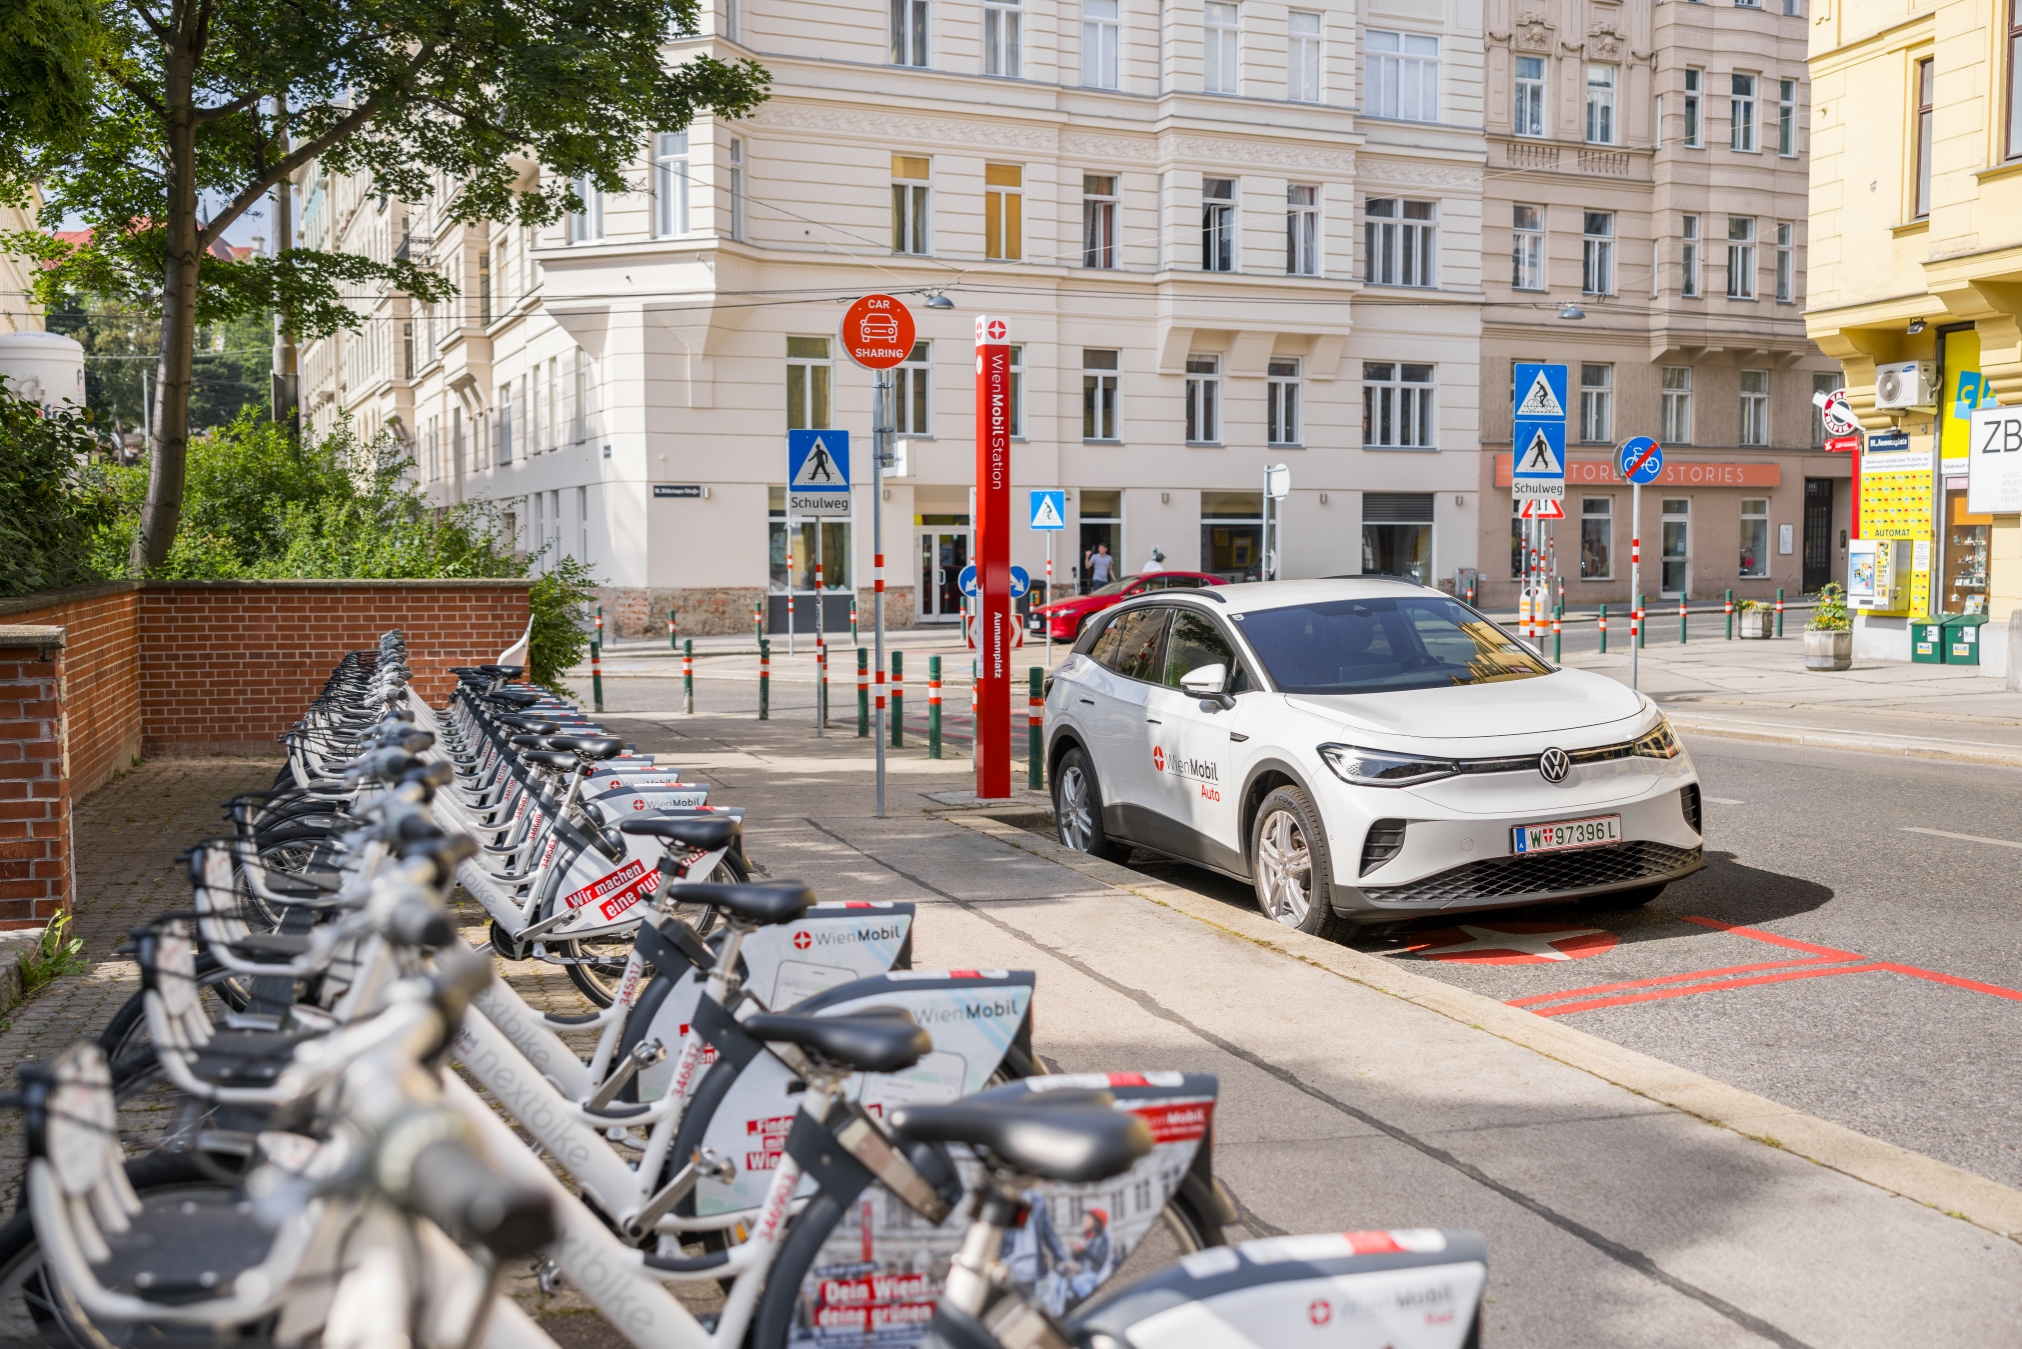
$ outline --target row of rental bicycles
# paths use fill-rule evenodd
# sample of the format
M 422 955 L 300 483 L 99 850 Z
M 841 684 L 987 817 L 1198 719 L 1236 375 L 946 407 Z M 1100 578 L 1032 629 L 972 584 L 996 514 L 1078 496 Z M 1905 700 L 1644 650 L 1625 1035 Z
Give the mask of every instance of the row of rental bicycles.
M 742 816 L 500 665 L 468 668 L 440 710 L 417 694 L 400 632 L 342 661 L 286 742 L 289 762 L 272 789 L 227 802 L 228 831 L 189 850 L 190 905 L 132 930 L 141 987 L 101 1034 L 19 1074 L 29 1158 L 18 1210 L 0 1233 L 0 1336 L 67 1346 L 313 1345 L 326 1349 L 555 1349 L 516 1291 L 572 1289 L 638 1349 L 938 1346 L 942 1349 L 1149 1349 L 1317 1344 L 1425 1349 L 1478 1345 L 1487 1253 L 1478 1233 L 1426 1229 L 1226 1240 L 1234 1213 L 1211 1168 L 1217 1080 L 1187 1072 L 1049 1073 L 1034 1054 L 1032 972 L 912 969 L 912 905 L 820 902 L 805 883 L 768 878 L 745 854 Z M 581 997 L 576 1011 L 536 1008 L 494 973 L 500 958 L 558 966 Z M 470 943 L 460 889 L 487 914 L 483 943 Z

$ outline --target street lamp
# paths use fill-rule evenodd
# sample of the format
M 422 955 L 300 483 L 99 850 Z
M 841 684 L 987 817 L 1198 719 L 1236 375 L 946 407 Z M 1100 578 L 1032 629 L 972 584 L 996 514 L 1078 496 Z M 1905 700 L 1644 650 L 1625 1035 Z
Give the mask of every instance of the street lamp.
M 923 307 L 939 310 L 952 310 L 956 307 L 953 301 L 942 293 L 935 293 L 926 299 Z
M 1573 302 L 1567 302 L 1559 312 L 1558 319 L 1572 321 L 1583 320 L 1586 316 L 1582 310 Z

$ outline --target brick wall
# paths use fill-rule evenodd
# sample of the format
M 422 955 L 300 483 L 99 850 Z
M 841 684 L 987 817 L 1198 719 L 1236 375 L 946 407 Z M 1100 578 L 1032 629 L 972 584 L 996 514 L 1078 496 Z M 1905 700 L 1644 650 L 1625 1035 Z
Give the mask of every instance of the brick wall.
M 70 895 L 69 795 L 65 782 L 60 694 L 65 676 L 64 631 L 58 627 L 11 625 L 0 627 L 0 928 L 38 927 L 67 906 Z
M 300 716 L 345 651 L 376 648 L 381 633 L 396 626 L 405 632 L 416 688 L 432 705 L 440 705 L 456 683 L 448 667 L 488 662 L 519 640 L 527 624 L 529 580 L 345 581 L 149 582 L 140 595 L 140 693 L 144 747 L 149 754 L 177 751 L 275 752 L 274 738 Z
M 88 794 L 138 758 L 142 750 L 140 682 L 140 582 L 114 582 L 49 592 L 0 602 L 0 623 L 57 627 L 64 630 L 62 703 L 66 722 L 67 786 L 73 798 Z

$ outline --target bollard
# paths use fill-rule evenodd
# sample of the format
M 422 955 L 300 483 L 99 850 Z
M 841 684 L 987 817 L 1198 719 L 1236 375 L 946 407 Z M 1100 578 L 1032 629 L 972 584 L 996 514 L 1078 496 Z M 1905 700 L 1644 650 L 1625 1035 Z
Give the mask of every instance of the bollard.
M 591 646 L 594 710 L 600 714 L 604 711 L 601 669 L 601 652 L 604 623 L 601 605 L 596 613 L 595 630 Z
M 929 656 L 928 704 L 928 758 L 934 760 L 942 759 L 942 673 L 940 656 Z
M 1632 599 L 1632 606 L 1630 618 L 1630 638 L 1632 646 L 1639 649 L 1643 646 L 1641 629 L 1642 609 L 1641 604 Z
M 1044 670 L 1034 665 L 1029 671 L 1028 714 L 1028 786 L 1035 791 L 1043 790 L 1043 688 Z
M 693 715 L 694 709 L 693 661 L 693 639 L 686 639 L 683 646 L 683 678 L 684 712 Z
M 903 672 L 902 651 L 894 650 L 891 654 L 891 722 L 890 743 L 893 748 L 903 747 Z
M 1687 600 L 1682 594 L 1679 603 L 1679 621 L 1680 641 L 1683 645 L 1687 640 L 1687 623 L 1688 619 Z
M 758 643 L 760 655 L 759 662 L 759 705 L 758 720 L 769 720 L 769 684 L 770 680 L 769 657 L 769 642 L 761 636 Z
M 670 650 L 680 650 L 678 639 L 678 611 L 670 607 L 668 621 L 668 632 L 670 644 Z
M 828 722 L 828 652 L 818 633 L 816 656 L 816 708 L 816 735 L 823 736 Z
M 752 615 L 755 642 L 763 643 L 764 638 L 761 601 L 754 601 Z
M 1783 626 L 1784 620 L 1784 589 L 1780 587 L 1776 591 L 1775 611 L 1775 635 L 1780 639 L 1784 634 Z
M 1555 607 L 1552 622 L 1552 633 L 1554 645 L 1554 663 L 1562 663 L 1562 625 L 1564 606 L 1562 601 Z
M 1731 588 L 1725 591 L 1724 610 L 1725 614 L 1726 640 L 1733 640 L 1733 619 L 1735 608 L 1733 592 Z
M 860 645 L 857 649 L 858 737 L 867 737 L 870 733 L 869 651 Z
M 860 641 L 859 628 L 858 598 L 853 594 L 850 599 L 850 616 L 851 638 L 852 644 Z
M 1647 649 L 1647 595 L 1640 595 L 1635 598 L 1635 608 L 1632 624 L 1633 635 L 1638 649 Z
M 1604 603 L 1599 605 L 1597 620 L 1597 628 L 1599 639 L 1599 654 L 1605 654 L 1607 650 L 1607 607 Z

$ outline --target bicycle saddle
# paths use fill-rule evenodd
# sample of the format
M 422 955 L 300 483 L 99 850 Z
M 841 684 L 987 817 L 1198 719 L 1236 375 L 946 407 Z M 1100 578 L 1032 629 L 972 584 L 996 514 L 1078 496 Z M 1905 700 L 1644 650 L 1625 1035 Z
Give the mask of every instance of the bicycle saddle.
M 705 882 L 681 886 L 679 894 L 682 902 L 712 906 L 725 913 L 761 926 L 790 922 L 800 917 L 815 900 L 814 892 L 802 883 L 794 881 L 765 883 L 727 883 Z
M 754 1014 L 741 1023 L 743 1030 L 761 1041 L 795 1044 L 822 1059 L 863 1072 L 893 1072 L 912 1066 L 933 1049 L 931 1037 L 901 1009 L 885 1009 L 850 1017 L 827 1017 L 772 1013 Z
M 521 715 L 499 715 L 494 719 L 502 725 L 513 727 L 527 733 L 544 736 L 558 733 L 560 729 L 559 724 L 551 720 Z
M 544 700 L 547 695 L 529 690 L 507 689 L 479 696 L 490 702 L 517 708 L 526 708 Z
M 522 734 L 509 737 L 509 744 L 524 749 L 542 749 L 549 748 L 548 740 L 552 732 L 534 734 Z
M 958 1142 L 982 1149 L 1014 1169 L 1042 1179 L 1071 1183 L 1091 1182 L 1118 1175 L 1151 1151 L 1153 1141 L 1147 1125 L 1135 1114 L 1089 1103 L 1085 1099 L 1057 1104 L 997 1105 L 968 1100 L 942 1105 L 905 1105 L 890 1111 L 885 1118 L 898 1136 L 924 1142 Z
M 517 680 L 524 672 L 524 667 L 519 665 L 509 665 L 487 664 L 475 668 L 482 673 L 500 677 L 510 680 Z
M 556 735 L 549 738 L 550 745 L 557 749 L 572 751 L 585 759 L 594 760 L 605 760 L 616 756 L 624 751 L 624 740 L 615 737 L 571 735 Z
M 741 821 L 728 815 L 626 818 L 619 825 L 621 832 L 656 837 L 694 849 L 713 850 L 724 846 L 741 835 Z
M 576 767 L 579 761 L 576 755 L 567 752 L 534 750 L 525 753 L 520 757 L 526 762 L 557 769 L 568 769 Z

